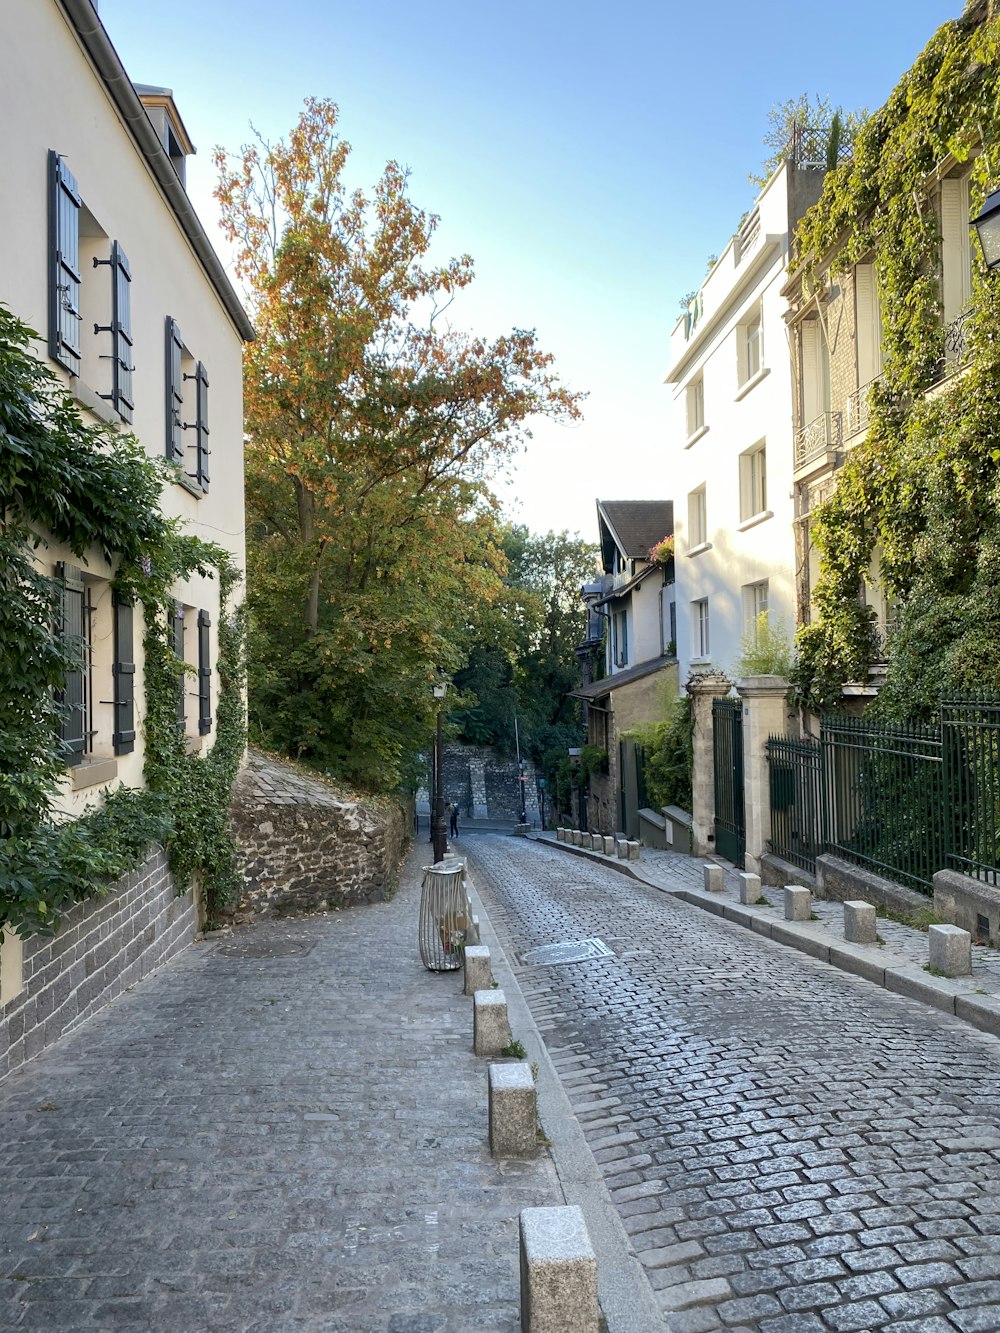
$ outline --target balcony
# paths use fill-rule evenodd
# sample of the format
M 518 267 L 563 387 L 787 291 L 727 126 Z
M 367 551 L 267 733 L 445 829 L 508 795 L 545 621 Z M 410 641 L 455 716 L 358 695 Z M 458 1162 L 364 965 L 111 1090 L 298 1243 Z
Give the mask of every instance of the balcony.
M 794 467 L 796 472 L 819 459 L 827 460 L 840 448 L 842 437 L 842 415 L 838 412 L 827 411 L 821 414 L 796 432 L 794 444 Z
M 865 431 L 869 423 L 869 401 L 871 388 L 880 380 L 881 376 L 876 376 L 864 385 L 860 386 L 848 396 L 846 416 L 846 436 L 850 438 Z
M 944 340 L 945 362 L 948 369 L 956 369 L 969 359 L 970 350 L 968 344 L 968 323 L 972 310 L 967 310 L 946 325 Z

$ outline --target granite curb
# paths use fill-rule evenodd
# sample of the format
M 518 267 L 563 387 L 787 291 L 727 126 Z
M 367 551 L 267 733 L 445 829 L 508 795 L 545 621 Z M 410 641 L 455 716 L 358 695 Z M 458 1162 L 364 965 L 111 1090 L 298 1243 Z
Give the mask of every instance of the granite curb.
M 629 862 L 584 848 L 558 842 L 554 836 L 539 833 L 534 840 L 595 862 L 766 937 L 786 947 L 790 947 L 897 994 L 904 995 L 959 1018 L 986 1033 L 1000 1037 L 1000 988 L 992 992 L 977 985 L 980 980 L 996 985 L 994 977 L 953 979 L 934 975 L 883 945 L 861 946 L 833 936 L 828 926 L 789 922 L 775 916 L 773 906 L 744 906 L 734 900 L 728 887 L 720 894 L 681 885 L 667 886 L 658 882 L 640 862 Z M 716 858 L 690 858 L 696 865 L 727 864 Z M 923 934 L 914 928 L 896 927 L 908 930 L 915 941 Z

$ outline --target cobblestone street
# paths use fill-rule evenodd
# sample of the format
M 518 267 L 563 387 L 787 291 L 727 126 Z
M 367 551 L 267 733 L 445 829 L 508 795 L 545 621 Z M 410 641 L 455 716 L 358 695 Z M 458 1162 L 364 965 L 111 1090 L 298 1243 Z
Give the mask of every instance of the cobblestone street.
M 675 1333 L 705 1333 L 720 1328 L 777 1333 L 983 1333 L 1000 1327 L 1000 1042 L 962 1022 L 781 946 L 604 867 L 541 844 L 486 835 L 465 841 L 476 882 L 629 1233 Z M 594 937 L 604 940 L 615 956 L 561 965 L 518 965 L 525 951 L 544 944 Z M 700 863 L 678 859 L 678 873 L 700 874 Z

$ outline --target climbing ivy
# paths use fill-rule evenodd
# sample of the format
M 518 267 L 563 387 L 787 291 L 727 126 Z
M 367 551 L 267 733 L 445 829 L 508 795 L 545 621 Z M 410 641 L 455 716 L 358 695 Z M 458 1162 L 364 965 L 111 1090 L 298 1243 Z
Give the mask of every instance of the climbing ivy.
M 186 888 L 196 873 L 202 877 L 210 913 L 234 887 L 234 851 L 225 829 L 225 810 L 243 746 L 242 691 L 244 644 L 242 612 L 222 618 L 218 667 L 222 686 L 213 751 L 203 758 L 187 755 L 176 722 L 177 687 L 182 666 L 169 647 L 167 612 L 173 584 L 194 571 L 217 573 L 224 608 L 239 578 L 225 550 L 186 535 L 159 511 L 159 497 L 170 467 L 148 457 L 135 437 L 83 423 L 74 402 L 28 348 L 35 333 L 0 304 L 0 923 L 25 935 L 55 932 L 62 914 L 77 900 L 107 892 L 116 879 L 142 861 L 152 843 L 165 844 L 179 888 Z M 76 821 L 58 817 L 54 802 L 66 764 L 58 741 L 59 713 L 54 696 L 72 662 L 68 645 L 58 636 L 58 591 L 30 557 L 51 539 L 65 545 L 80 559 L 96 548 L 115 568 L 115 587 L 143 604 L 146 627 L 146 790 L 120 788 Z
M 931 710 L 943 687 L 1000 687 L 1000 661 L 993 647 L 1000 631 L 1000 603 L 995 595 L 1000 566 L 1000 298 L 996 280 L 982 269 L 974 275 L 973 306 L 967 327 L 970 367 L 927 398 L 924 392 L 940 379 L 944 363 L 944 333 L 938 263 L 941 236 L 931 192 L 939 165 L 946 159 L 970 163 L 970 196 L 974 211 L 1000 178 L 1000 161 L 991 147 L 1000 141 L 1000 20 L 982 0 L 975 0 L 961 18 L 942 25 L 884 105 L 857 133 L 852 157 L 827 175 L 820 202 L 804 216 L 798 228 L 795 265 L 808 292 L 831 257 L 835 274 L 874 254 L 883 318 L 883 371 L 871 397 L 868 434 L 839 470 L 835 494 L 814 512 L 811 532 L 820 556 L 820 575 L 813 595 L 819 617 L 799 631 L 794 681 L 801 701 L 819 710 L 839 704 L 844 681 L 865 678 L 877 646 L 873 613 L 858 603 L 858 589 L 877 553 L 883 585 L 898 609 L 888 676 L 876 706 L 887 715 L 910 716 Z

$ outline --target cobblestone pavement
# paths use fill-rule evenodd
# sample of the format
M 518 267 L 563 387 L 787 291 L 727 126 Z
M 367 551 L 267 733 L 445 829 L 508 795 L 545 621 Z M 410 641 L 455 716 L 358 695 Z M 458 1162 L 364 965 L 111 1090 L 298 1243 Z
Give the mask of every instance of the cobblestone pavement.
M 203 1330 L 428 1333 L 519 1328 L 517 1214 L 523 1206 L 562 1202 L 550 1160 L 494 1165 L 487 1146 L 486 1064 L 471 1054 L 471 1001 L 461 996 L 461 972 L 435 976 L 422 969 L 416 947 L 417 886 L 411 869 L 393 903 L 239 930 L 230 939 L 193 946 L 167 967 L 0 1085 L 0 1328 L 189 1332 Z
M 536 843 L 483 835 L 466 843 L 476 883 L 513 964 L 527 950 L 546 943 L 599 937 L 615 951 L 613 957 L 556 966 L 515 966 L 515 972 L 674 1333 L 704 1333 L 721 1328 L 777 1333 L 979 1333 L 1000 1328 L 1000 1041 L 946 1015 L 779 945 L 588 860 Z

